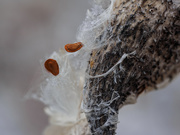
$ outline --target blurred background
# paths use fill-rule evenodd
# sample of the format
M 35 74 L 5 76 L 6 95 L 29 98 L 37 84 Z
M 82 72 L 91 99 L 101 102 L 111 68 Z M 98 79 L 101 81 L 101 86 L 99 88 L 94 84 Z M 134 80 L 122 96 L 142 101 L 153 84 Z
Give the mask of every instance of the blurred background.
M 29 88 L 33 87 L 31 83 L 34 80 L 40 66 L 39 61 L 46 56 L 50 55 L 54 51 L 56 51 L 68 43 L 76 42 L 76 33 L 79 26 L 85 18 L 86 10 L 91 7 L 90 0 L 0 0 L 0 135 L 41 135 L 43 131 L 48 124 L 48 118 L 43 112 L 44 105 L 38 101 L 30 100 L 25 100 L 24 96 Z M 177 77 L 169 86 L 162 90 L 145 94 L 139 97 L 136 104 L 123 107 L 120 111 L 118 128 L 117 133 L 119 135 L 131 135 L 135 134 L 142 135 L 180 135 L 180 77 Z

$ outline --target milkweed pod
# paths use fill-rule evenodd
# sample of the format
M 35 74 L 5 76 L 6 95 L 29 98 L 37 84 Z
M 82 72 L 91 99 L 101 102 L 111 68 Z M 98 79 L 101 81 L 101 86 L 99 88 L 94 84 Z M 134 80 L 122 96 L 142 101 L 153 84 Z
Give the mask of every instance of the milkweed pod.
M 47 70 L 47 71 L 51 72 L 54 76 L 57 76 L 59 73 L 59 67 L 57 61 L 53 59 L 49 59 L 45 61 L 47 62 L 44 63 L 44 65 Z
M 83 47 L 83 44 L 80 42 L 76 42 L 78 43 L 70 44 L 65 45 L 65 50 L 68 52 L 75 52 L 79 50 Z

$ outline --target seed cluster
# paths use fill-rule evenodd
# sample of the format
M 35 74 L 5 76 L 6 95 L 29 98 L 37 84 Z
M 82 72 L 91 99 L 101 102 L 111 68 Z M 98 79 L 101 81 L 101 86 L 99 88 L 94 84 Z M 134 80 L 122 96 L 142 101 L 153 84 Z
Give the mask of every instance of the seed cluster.
M 59 73 L 59 66 L 56 60 L 52 59 L 48 59 L 44 64 L 44 65 L 47 70 L 48 71 L 54 75 L 55 76 L 57 76 Z M 83 44 L 80 42 L 77 42 L 77 43 L 64 45 L 66 46 L 64 47 L 67 52 L 75 52 L 79 50 L 83 47 Z

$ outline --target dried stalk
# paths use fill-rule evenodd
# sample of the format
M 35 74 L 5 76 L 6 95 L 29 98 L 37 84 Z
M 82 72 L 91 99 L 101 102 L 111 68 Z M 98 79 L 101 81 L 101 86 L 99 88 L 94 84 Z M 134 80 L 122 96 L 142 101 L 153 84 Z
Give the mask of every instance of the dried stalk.
M 142 92 L 160 88 L 162 84 L 166 84 L 172 80 L 180 71 L 180 5 L 170 0 L 116 0 L 113 10 L 113 14 L 112 19 L 106 22 L 107 29 L 104 29 L 100 35 L 96 39 L 97 42 L 101 41 L 105 32 L 108 39 L 105 45 L 100 48 L 92 50 L 87 70 L 88 75 L 85 82 L 83 106 L 90 126 L 91 132 L 94 135 L 114 135 L 116 130 L 118 119 L 118 111 L 124 104 L 134 103 L 136 99 Z

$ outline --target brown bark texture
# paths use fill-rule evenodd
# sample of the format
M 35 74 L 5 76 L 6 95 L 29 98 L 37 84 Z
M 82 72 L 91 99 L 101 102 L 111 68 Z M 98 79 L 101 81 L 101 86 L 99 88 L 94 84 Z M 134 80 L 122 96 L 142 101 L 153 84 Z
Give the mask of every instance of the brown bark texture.
M 137 98 L 140 93 L 154 89 L 158 89 L 163 82 L 169 83 L 180 71 L 180 6 L 174 3 L 170 0 L 119 0 L 114 7 L 112 19 L 106 22 L 106 29 L 96 38 L 97 42 L 101 41 L 106 32 L 106 44 L 100 48 L 92 50 L 86 73 L 90 76 L 86 78 L 84 89 L 84 95 L 83 104 L 87 119 L 90 126 L 91 133 L 94 135 L 112 135 L 116 134 L 116 128 L 118 120 L 118 110 L 124 105 L 133 102 L 133 98 Z

